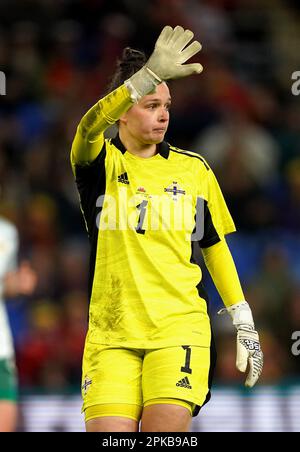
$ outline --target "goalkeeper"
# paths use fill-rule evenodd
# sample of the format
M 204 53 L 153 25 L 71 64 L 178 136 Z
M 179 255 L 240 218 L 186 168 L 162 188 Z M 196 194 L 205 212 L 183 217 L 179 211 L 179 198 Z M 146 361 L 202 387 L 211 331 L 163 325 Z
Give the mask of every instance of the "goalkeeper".
M 71 163 L 79 193 L 81 206 L 91 246 L 89 290 L 89 326 L 84 349 L 82 384 L 83 407 L 87 431 L 155 431 L 176 432 L 189 430 L 192 418 L 209 399 L 215 359 L 206 295 L 201 284 L 202 274 L 191 253 L 192 241 L 198 242 L 211 275 L 237 330 L 237 367 L 243 372 L 247 371 L 246 386 L 252 387 L 259 378 L 262 368 L 262 355 L 250 308 L 245 299 L 225 237 L 236 229 L 213 171 L 199 154 L 179 149 L 164 140 L 169 122 L 171 95 L 166 81 L 201 73 L 203 67 L 198 63 L 185 63 L 202 49 L 200 43 L 193 40 L 193 33 L 178 26 L 174 28 L 165 26 L 148 61 L 143 53 L 129 48 L 125 49 L 112 82 L 109 94 L 97 102 L 80 121 L 71 149 Z M 113 124 L 118 124 L 118 135 L 112 139 L 104 138 L 104 132 Z

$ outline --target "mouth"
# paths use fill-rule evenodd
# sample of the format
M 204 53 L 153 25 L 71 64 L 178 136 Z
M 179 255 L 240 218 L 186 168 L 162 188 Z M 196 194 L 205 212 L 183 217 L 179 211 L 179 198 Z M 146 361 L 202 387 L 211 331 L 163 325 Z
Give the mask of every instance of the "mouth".
M 164 128 L 157 128 L 152 130 L 155 132 L 160 133 L 165 133 L 166 131 L 166 129 Z

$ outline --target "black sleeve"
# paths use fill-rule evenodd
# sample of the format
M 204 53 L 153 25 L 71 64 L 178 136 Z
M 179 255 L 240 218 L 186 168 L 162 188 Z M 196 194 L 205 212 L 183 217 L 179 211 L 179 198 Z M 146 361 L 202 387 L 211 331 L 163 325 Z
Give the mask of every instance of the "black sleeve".
M 86 224 L 88 231 L 89 237 L 93 236 L 96 228 L 96 219 L 99 208 L 96 207 L 96 203 L 99 196 L 104 195 L 106 183 L 105 161 L 106 155 L 106 147 L 104 142 L 103 147 L 95 160 L 89 164 L 85 165 L 75 165 L 75 179 L 80 198 L 80 202 Z
M 202 199 L 198 198 L 196 212 L 196 216 L 200 215 L 200 221 L 203 221 L 203 236 L 198 242 L 201 248 L 207 248 L 217 243 L 221 240 L 215 228 L 213 223 L 211 214 L 208 205 L 207 201 Z M 202 208 L 199 207 L 201 204 Z M 202 214 L 202 219 L 201 217 Z

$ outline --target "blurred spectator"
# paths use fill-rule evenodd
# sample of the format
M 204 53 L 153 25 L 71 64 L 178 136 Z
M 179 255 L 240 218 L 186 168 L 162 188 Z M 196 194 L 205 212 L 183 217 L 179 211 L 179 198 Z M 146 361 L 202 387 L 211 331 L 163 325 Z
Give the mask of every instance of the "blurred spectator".
M 39 300 L 31 309 L 29 313 L 29 328 L 27 333 L 19 344 L 17 359 L 20 375 L 20 382 L 25 388 L 44 387 L 47 381 L 47 386 L 51 386 L 51 382 L 45 371 L 45 366 L 53 368 L 53 364 L 55 364 L 55 369 L 60 368 L 62 373 L 61 378 L 57 379 L 57 373 L 55 373 L 56 382 L 60 381 L 65 388 L 67 384 L 64 375 L 64 364 L 62 360 L 63 351 L 61 345 L 62 311 L 52 303 L 46 300 Z M 56 388 L 61 390 L 61 387 Z
M 276 210 L 270 199 L 268 189 L 278 180 L 278 172 L 279 148 L 274 138 L 263 128 L 255 123 L 252 118 L 253 112 L 251 100 L 245 90 L 237 85 L 232 85 L 232 90 L 227 86 L 226 91 L 218 98 L 220 103 L 224 94 L 224 100 L 221 108 L 223 112 L 223 118 L 222 122 L 203 131 L 200 137 L 196 139 L 193 148 L 208 160 L 216 172 L 225 195 L 228 199 L 229 207 L 239 228 L 250 230 L 273 225 L 276 217 Z
M 251 180 L 253 184 L 264 187 L 271 183 L 277 177 L 278 165 L 279 151 L 277 143 L 267 131 L 260 127 L 251 120 L 248 109 L 250 101 L 243 93 L 235 92 L 237 98 L 227 99 L 224 115 L 222 123 L 212 127 L 202 133 L 194 145 L 194 149 L 197 149 L 202 155 L 210 160 L 210 161 L 219 172 L 225 167 L 230 171 L 230 166 L 225 164 L 228 162 L 233 163 L 237 160 L 239 166 L 243 172 L 243 176 Z
M 61 307 L 46 300 L 39 300 L 31 309 L 29 316 L 30 327 L 19 345 L 18 352 L 18 364 L 20 371 L 20 380 L 23 387 L 33 389 L 37 387 L 43 388 L 48 391 L 68 391 L 69 385 L 78 384 L 81 374 L 80 362 L 83 348 L 87 321 L 86 298 L 85 294 L 74 292 L 65 298 Z
M 293 274 L 290 270 L 291 264 L 286 250 L 279 244 L 275 245 L 268 245 L 263 254 L 261 265 L 257 268 L 257 272 L 248 285 L 248 299 L 258 317 L 257 323 L 264 327 L 273 329 L 278 338 L 284 337 L 284 333 L 287 329 L 288 321 L 286 314 L 286 307 L 290 298 L 295 282 L 295 278 Z

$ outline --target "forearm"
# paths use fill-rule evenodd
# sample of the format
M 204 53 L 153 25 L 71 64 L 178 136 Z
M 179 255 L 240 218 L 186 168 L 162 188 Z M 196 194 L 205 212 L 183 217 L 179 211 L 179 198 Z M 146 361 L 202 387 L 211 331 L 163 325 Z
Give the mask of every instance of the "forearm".
M 235 264 L 228 246 L 225 239 L 210 247 L 202 249 L 202 252 L 206 266 L 221 297 L 226 307 L 228 307 L 234 304 L 242 302 L 245 298 L 241 285 Z
M 249 369 L 245 384 L 246 387 L 253 387 L 256 383 L 261 374 L 263 366 L 263 354 L 260 346 L 259 337 L 254 325 L 251 309 L 245 299 L 234 262 L 232 256 L 225 239 L 224 239 L 211 247 L 202 249 L 203 256 L 207 267 L 226 307 L 219 312 L 219 314 L 228 313 L 232 319 L 233 323 L 237 330 L 237 347 L 236 366 L 239 371 L 244 372 Z
M 104 141 L 104 131 L 111 125 L 118 121 L 119 119 L 133 104 L 130 93 L 124 84 L 100 100 L 84 115 L 79 124 L 77 130 L 72 146 L 71 157 L 72 164 L 83 164 L 91 162 L 96 158 L 102 148 Z

